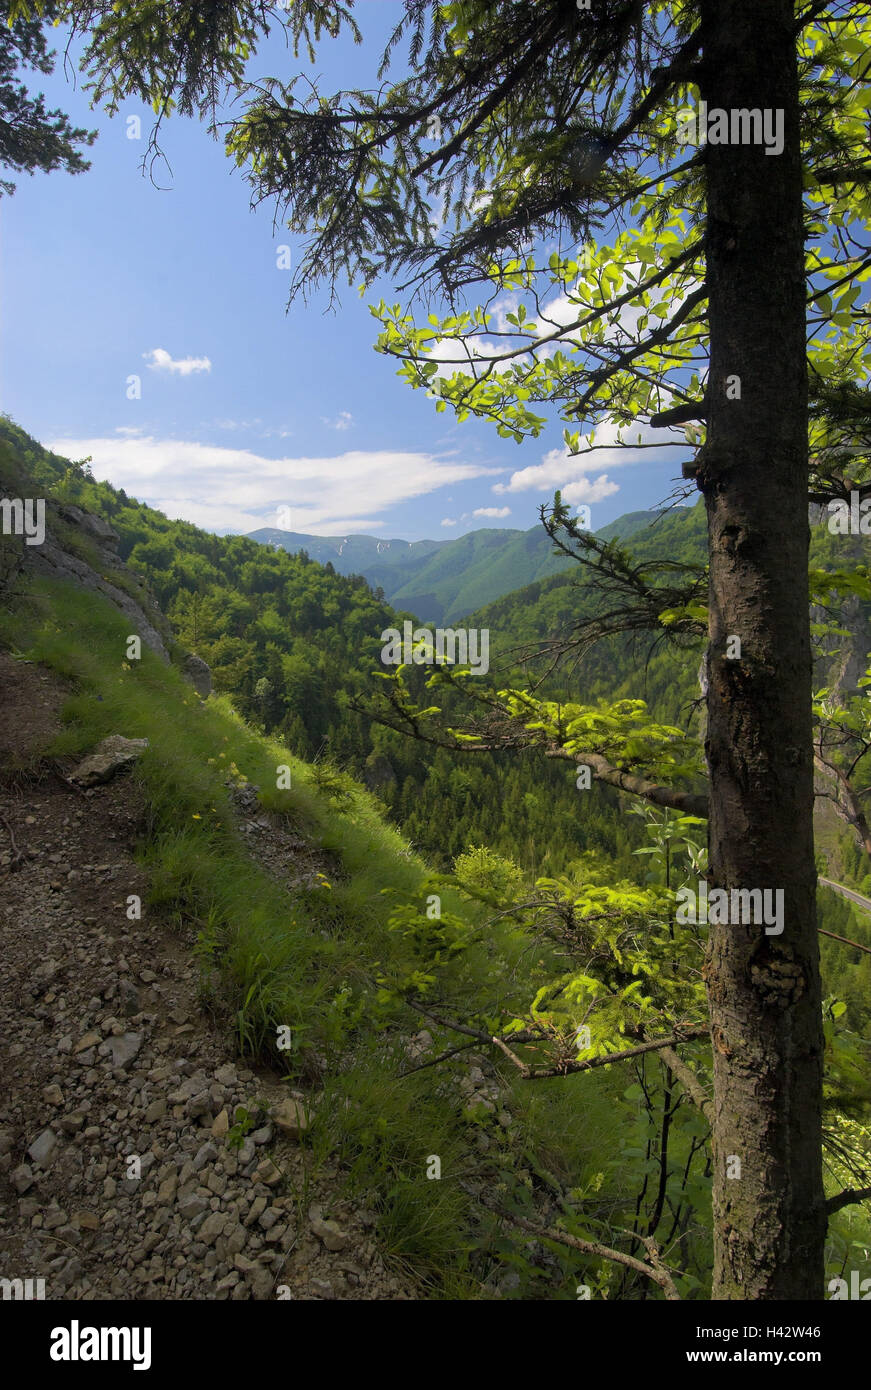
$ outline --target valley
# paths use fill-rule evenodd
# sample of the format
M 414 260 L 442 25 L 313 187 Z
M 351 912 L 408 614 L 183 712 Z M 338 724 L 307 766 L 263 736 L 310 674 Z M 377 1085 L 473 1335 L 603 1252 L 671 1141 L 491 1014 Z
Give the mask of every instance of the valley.
M 4 1232 L 22 1266 L 46 1267 L 55 1296 L 177 1298 L 575 1297 L 572 1251 L 536 1241 L 534 1230 L 612 1217 L 633 1191 L 633 1132 L 649 1124 L 631 1073 L 649 1085 L 652 1058 L 602 1070 L 593 1061 L 608 1022 L 580 1023 L 563 957 L 568 922 L 610 903 L 617 922 L 664 910 L 661 887 L 693 838 L 691 827 L 662 842 L 656 815 L 626 819 L 616 791 L 598 781 L 579 792 L 575 772 L 524 750 L 511 756 L 423 750 L 354 707 L 376 676 L 383 626 L 398 616 L 359 579 L 243 539 L 210 537 L 94 484 L 8 422 L 3 425 L 3 488 L 46 493 L 51 566 L 44 576 L 14 532 L 7 539 L 26 566 L 8 583 L 2 619 L 4 734 L 2 819 L 13 851 L 0 857 L 5 882 L 7 1067 L 32 1057 L 0 1115 L 1 1165 L 17 1192 L 17 1216 Z M 496 682 L 521 678 L 523 648 L 596 602 L 581 581 L 557 574 L 500 598 L 468 619 L 490 629 Z M 868 918 L 822 888 L 818 913 L 830 986 L 848 1000 L 845 1020 L 862 1033 L 871 1012 L 871 971 L 845 940 L 868 941 Z M 549 680 L 553 698 L 606 704 L 639 690 L 636 643 L 624 637 Z M 691 718 L 698 652 L 649 652 L 642 689 L 660 720 Z M 703 1173 L 691 1198 L 682 1166 L 698 1148 L 693 1125 L 673 1132 L 665 1189 L 689 1259 L 706 1259 L 691 1213 L 706 1207 Z M 134 773 L 76 792 L 75 763 L 106 733 L 144 742 Z M 630 533 L 652 556 L 699 556 L 697 514 L 689 509 Z M 529 1092 L 523 1076 L 534 1058 L 575 1074 L 562 1089 Z M 839 870 L 861 889 L 871 883 L 847 834 L 837 832 Z M 197 692 L 180 676 L 192 650 L 209 676 Z M 658 1003 L 687 1029 L 691 997 L 675 977 L 681 1003 Z M 151 636 L 138 661 L 126 660 L 130 622 Z M 137 1242 L 122 1234 L 138 1205 L 148 1214 Z M 484 1019 L 503 1032 L 510 1060 L 488 1044 Z M 459 1222 L 472 1244 L 459 1262 L 451 1252 Z M 56 1050 L 34 1046 L 45 1028 L 62 1032 Z M 509 1039 L 534 1039 L 522 1066 Z M 305 1119 L 281 1125 L 287 1097 Z M 647 935 L 646 962 L 669 947 Z M 641 1287 L 622 1275 L 623 1297 L 640 1296 Z M 441 1161 L 437 1184 L 426 1175 L 432 1153 Z M 35 976 L 29 930 L 41 937 Z M 687 924 L 679 892 L 671 922 Z M 518 1277 L 504 1273 L 509 1240 Z M 571 1119 L 582 1086 L 584 1123 Z M 697 926 L 681 949 L 698 954 Z M 439 697 L 459 712 L 459 691 Z M 30 991 L 33 1016 L 16 1012 Z M 427 677 L 412 659 L 408 680 Z

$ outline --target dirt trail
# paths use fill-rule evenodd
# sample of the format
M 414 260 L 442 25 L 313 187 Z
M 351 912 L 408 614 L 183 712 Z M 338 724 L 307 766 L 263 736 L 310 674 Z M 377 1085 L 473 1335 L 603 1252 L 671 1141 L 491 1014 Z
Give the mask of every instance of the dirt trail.
M 0 1076 L 0 1278 L 44 1278 L 46 1299 L 402 1299 L 416 1296 L 412 1285 L 386 1268 L 373 1239 L 374 1214 L 340 1199 L 339 1173 L 327 1163 L 305 1184 L 306 1149 L 263 1115 L 239 1151 L 228 1148 L 223 1137 L 238 1104 L 251 1108 L 256 1097 L 277 1103 L 290 1094 L 275 1075 L 247 1068 L 199 1006 L 193 939 L 148 916 L 128 920 L 128 898 L 145 895 L 147 881 L 131 855 L 143 828 L 144 806 L 135 781 L 126 776 L 82 794 L 43 766 L 36 777 L 10 777 L 8 769 L 42 748 L 60 726 L 59 711 L 69 689 L 52 674 L 0 652 Z M 261 825 L 251 839 L 259 845 L 268 834 Z M 295 1093 L 309 1107 L 318 1098 Z

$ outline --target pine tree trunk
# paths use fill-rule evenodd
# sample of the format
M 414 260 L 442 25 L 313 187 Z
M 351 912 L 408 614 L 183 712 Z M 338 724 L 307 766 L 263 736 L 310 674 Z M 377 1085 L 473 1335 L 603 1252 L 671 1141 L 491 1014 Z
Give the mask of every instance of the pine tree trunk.
M 714 1299 L 821 1299 L 824 1293 L 821 1152 L 822 1037 L 812 818 L 813 781 L 809 628 L 804 243 L 793 0 L 700 0 L 704 39 L 701 96 L 709 108 L 783 110 L 783 153 L 766 155 L 764 144 L 707 144 L 707 280 L 709 292 L 711 352 L 707 443 L 700 456 L 699 484 L 706 498 L 710 551 L 710 606 L 707 752 L 711 788 L 709 885 L 731 889 L 784 889 L 783 934 L 767 934 L 763 925 L 712 925 L 706 970 L 714 1057 Z M 727 657 L 728 637 L 740 637 L 740 657 Z

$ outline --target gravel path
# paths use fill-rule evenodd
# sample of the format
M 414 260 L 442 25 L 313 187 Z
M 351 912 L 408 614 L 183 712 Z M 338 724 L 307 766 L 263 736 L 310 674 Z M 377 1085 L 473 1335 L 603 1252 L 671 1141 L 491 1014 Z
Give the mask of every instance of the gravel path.
M 135 781 L 127 776 L 82 793 L 43 768 L 38 777 L 11 777 L 7 771 L 52 736 L 67 689 L 54 675 L 0 653 L 0 775 L 0 857 L 0 1236 L 0 1278 L 44 1279 L 47 1299 L 402 1299 L 416 1296 L 412 1285 L 385 1267 L 373 1238 L 375 1215 L 342 1199 L 339 1173 L 327 1163 L 306 1181 L 306 1150 L 296 1135 L 299 1108 L 316 1121 L 317 1093 L 289 1092 L 271 1072 L 248 1070 L 200 1008 L 191 939 L 148 917 L 130 921 L 130 895 L 145 896 L 146 880 L 132 857 L 145 810 Z M 268 1103 L 239 1151 L 226 1146 L 225 1137 L 239 1104 L 254 1112 L 260 1099 Z

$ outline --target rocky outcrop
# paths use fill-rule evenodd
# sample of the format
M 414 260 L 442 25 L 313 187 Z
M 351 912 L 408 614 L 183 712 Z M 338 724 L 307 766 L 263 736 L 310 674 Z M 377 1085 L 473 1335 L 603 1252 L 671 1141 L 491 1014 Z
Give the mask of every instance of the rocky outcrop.
M 110 781 L 119 774 L 130 770 L 148 745 L 148 739 L 127 739 L 117 734 L 106 738 L 70 773 L 69 781 L 83 787 L 90 787 Z
M 212 682 L 210 668 L 204 660 L 191 652 L 185 659 L 181 667 L 182 675 L 194 688 L 203 699 L 207 698 L 212 690 Z
M 96 514 L 88 512 L 81 508 L 72 504 L 64 504 L 58 507 L 58 514 L 65 520 L 80 527 L 82 531 L 103 546 L 112 551 L 116 551 L 120 541 L 120 536 L 106 520 Z
M 834 657 L 828 679 L 834 693 L 841 698 L 847 698 L 857 692 L 859 681 L 868 668 L 871 649 L 871 621 L 867 604 L 854 595 L 843 599 L 837 620 L 844 633 L 841 638 L 839 651 Z
M 46 511 L 46 534 L 43 544 L 27 548 L 26 559 L 29 567 L 35 572 L 55 579 L 70 580 L 89 590 L 103 594 L 129 621 L 131 634 L 138 634 L 144 643 L 163 661 L 169 662 L 168 642 L 169 634 L 168 625 L 156 606 L 149 600 L 143 584 L 124 564 L 115 552 L 120 539 L 117 532 L 101 517 L 69 504 L 54 506 L 50 501 Z M 100 565 L 98 571 L 78 548 L 85 552 L 96 547 Z M 122 583 L 113 583 L 102 570 L 124 577 Z

